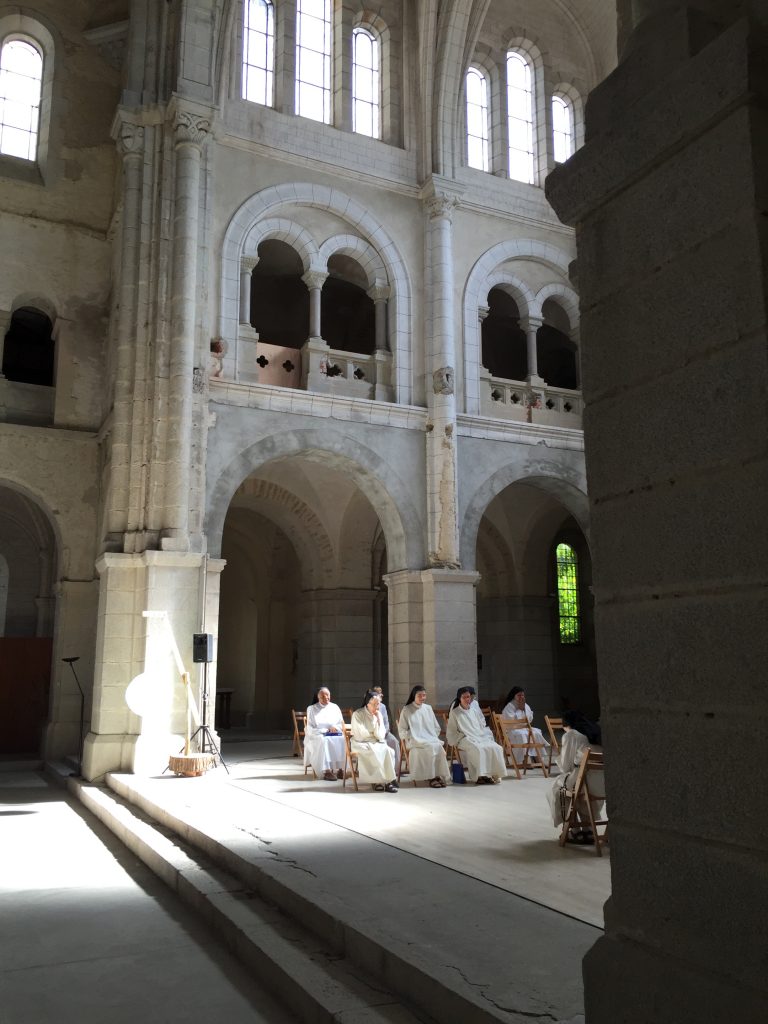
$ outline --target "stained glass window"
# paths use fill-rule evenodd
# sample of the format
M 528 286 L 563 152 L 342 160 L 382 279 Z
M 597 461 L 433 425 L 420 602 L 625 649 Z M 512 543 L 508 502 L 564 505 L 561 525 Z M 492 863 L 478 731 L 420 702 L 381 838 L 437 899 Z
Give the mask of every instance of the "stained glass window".
M 556 549 L 556 561 L 559 631 L 560 642 L 564 644 L 576 644 L 581 642 L 581 632 L 578 569 L 578 559 L 573 547 L 561 542 Z

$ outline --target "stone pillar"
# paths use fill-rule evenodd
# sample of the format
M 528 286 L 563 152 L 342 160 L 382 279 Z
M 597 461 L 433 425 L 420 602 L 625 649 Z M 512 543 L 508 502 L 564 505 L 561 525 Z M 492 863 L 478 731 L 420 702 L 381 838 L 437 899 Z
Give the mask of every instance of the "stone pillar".
M 4 355 L 4 345 L 5 337 L 10 327 L 12 313 L 8 310 L 0 310 L 0 380 L 5 379 L 2 370 Z
M 122 548 L 124 534 L 127 528 L 130 501 L 129 484 L 130 473 L 134 351 L 136 342 L 136 315 L 139 255 L 141 228 L 141 207 L 144 149 L 144 127 L 125 120 L 119 112 L 113 128 L 122 162 L 122 208 L 120 255 L 120 276 L 116 331 L 116 361 L 114 375 L 114 400 L 111 437 L 111 482 L 107 512 L 107 531 L 113 544 Z
M 387 307 L 391 292 L 390 287 L 377 284 L 368 290 L 367 294 L 374 301 L 375 327 L 375 351 L 380 352 L 386 352 L 389 348 L 387 341 Z
M 711 21 L 699 11 L 647 1 L 632 4 L 634 14 L 652 13 L 627 41 L 627 59 L 589 96 L 586 145 L 548 178 L 547 195 L 561 219 L 576 226 L 582 316 L 584 421 L 594 560 L 595 622 L 606 752 L 613 891 L 606 907 L 606 929 L 584 961 L 587 1024 L 692 1024 L 733 1019 L 748 1024 L 765 1021 L 768 993 L 765 965 L 766 850 L 768 842 L 755 758 L 742 755 L 742 741 L 766 735 L 768 698 L 765 686 L 768 554 L 760 542 L 768 499 L 765 408 L 768 287 L 765 220 L 767 171 L 765 55 L 768 34 L 754 4 L 710 3 Z
M 240 261 L 239 309 L 239 324 L 245 326 L 252 327 L 251 300 L 252 273 L 259 261 L 259 256 L 241 256 Z
M 166 441 L 165 524 L 161 544 L 164 550 L 187 550 L 189 546 L 188 524 L 191 471 L 193 369 L 194 363 L 197 297 L 197 266 L 200 175 L 202 149 L 210 131 L 210 120 L 188 111 L 178 110 L 174 120 L 175 158 L 173 265 L 171 292 L 171 343 L 168 426 Z
M 455 366 L 455 332 L 452 215 L 458 200 L 455 195 L 433 194 L 427 199 L 426 208 L 429 219 L 429 267 L 431 271 L 431 310 L 426 344 L 427 392 L 429 416 L 427 428 L 427 491 L 429 564 L 436 567 L 459 567 L 457 508 Z
M 520 319 L 520 326 L 526 335 L 527 357 L 527 381 L 533 384 L 540 385 L 544 383 L 538 373 L 537 350 L 537 333 L 543 322 L 542 319 L 534 317 L 529 317 Z
M 329 275 L 323 271 L 308 271 L 303 275 L 302 280 L 308 288 L 310 295 L 309 334 L 309 340 L 322 341 L 321 324 L 321 295 L 323 284 Z
M 404 570 L 384 575 L 384 581 L 388 589 L 389 697 L 391 706 L 398 709 L 403 706 L 412 687 L 417 684 L 426 686 L 432 705 L 443 706 L 453 699 L 457 688 L 462 685 L 475 685 L 477 678 L 477 658 L 475 602 L 478 573 L 453 570 L 427 569 L 423 570 Z

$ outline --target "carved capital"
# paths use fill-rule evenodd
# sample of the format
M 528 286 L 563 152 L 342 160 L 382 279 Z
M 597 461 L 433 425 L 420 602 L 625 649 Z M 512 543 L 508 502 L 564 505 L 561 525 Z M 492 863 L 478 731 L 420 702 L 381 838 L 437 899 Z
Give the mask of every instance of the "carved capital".
M 211 124 L 208 118 L 185 111 L 178 111 L 174 121 L 175 146 L 190 145 L 200 148 L 204 145 L 211 131 Z
M 205 371 L 200 367 L 193 367 L 192 388 L 192 392 L 196 394 L 202 394 L 205 389 Z
M 241 272 L 251 274 L 258 264 L 260 259 L 258 256 L 240 256 L 240 268 Z
M 525 333 L 533 332 L 535 333 L 543 324 L 543 319 L 539 317 L 534 317 L 530 316 L 526 317 L 520 318 L 519 322 L 519 326 Z
M 142 156 L 144 148 L 144 127 L 140 125 L 135 124 L 125 121 L 121 121 L 119 127 L 117 138 L 117 148 L 120 155 L 124 157 L 133 156 Z
M 454 368 L 451 366 L 437 368 L 433 373 L 433 394 L 450 395 L 454 394 Z
M 442 194 L 436 194 L 426 200 L 425 206 L 430 220 L 443 219 L 452 222 L 453 213 L 459 202 L 457 197 L 440 193 Z
M 302 276 L 302 280 L 310 291 L 316 289 L 322 289 L 324 283 L 329 275 L 325 272 L 319 271 L 308 271 Z
M 386 301 L 391 297 L 391 288 L 388 286 L 376 284 L 365 293 L 375 302 Z
M 487 306 L 478 306 L 478 317 L 480 322 L 484 321 L 488 317 L 490 313 L 490 308 Z

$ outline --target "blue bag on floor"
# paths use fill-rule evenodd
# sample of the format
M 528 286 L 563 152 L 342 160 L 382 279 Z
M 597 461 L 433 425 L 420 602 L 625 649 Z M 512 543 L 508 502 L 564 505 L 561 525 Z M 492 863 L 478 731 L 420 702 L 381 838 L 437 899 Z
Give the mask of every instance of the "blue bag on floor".
M 454 761 L 451 766 L 452 780 L 454 784 L 464 784 L 466 781 L 465 771 L 462 763 Z

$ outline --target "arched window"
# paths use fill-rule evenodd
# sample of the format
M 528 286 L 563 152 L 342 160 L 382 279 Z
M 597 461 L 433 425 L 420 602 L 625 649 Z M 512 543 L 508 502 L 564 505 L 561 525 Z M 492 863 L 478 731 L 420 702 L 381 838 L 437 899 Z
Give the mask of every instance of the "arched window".
M 331 122 L 331 61 L 332 47 L 331 0 L 297 0 L 296 45 L 296 114 L 326 123 Z
M 374 138 L 380 138 L 380 97 L 379 42 L 367 29 L 357 28 L 353 32 L 353 65 L 352 88 L 353 114 L 353 131 Z
M 511 178 L 528 183 L 534 183 L 533 116 L 533 84 L 532 67 L 526 55 L 518 51 L 509 51 L 507 55 L 508 132 L 509 138 L 509 173 Z
M 274 6 L 267 0 L 244 0 L 242 95 L 244 99 L 269 106 L 273 105 L 274 87 Z
M 50 318 L 39 309 L 24 306 L 15 310 L 11 318 L 9 329 L 5 336 L 2 357 L 2 373 L 6 380 L 49 387 L 54 386 L 54 359 L 55 343 L 52 335 L 53 325 Z
M 555 93 L 552 98 L 553 151 L 555 163 L 563 163 L 574 153 L 574 114 L 573 105 L 570 99 L 561 93 Z
M 20 38 L 9 38 L 4 42 L 0 51 L 0 153 L 30 161 L 36 161 L 43 69 L 43 59 L 41 51 L 30 41 Z
M 581 642 L 581 623 L 579 594 L 578 559 L 575 551 L 569 544 L 559 543 L 556 548 L 556 575 L 558 604 L 559 638 L 561 644 L 577 644 Z
M 466 76 L 467 157 L 469 166 L 485 171 L 489 171 L 488 91 L 488 82 L 486 77 L 478 68 L 470 67 Z

